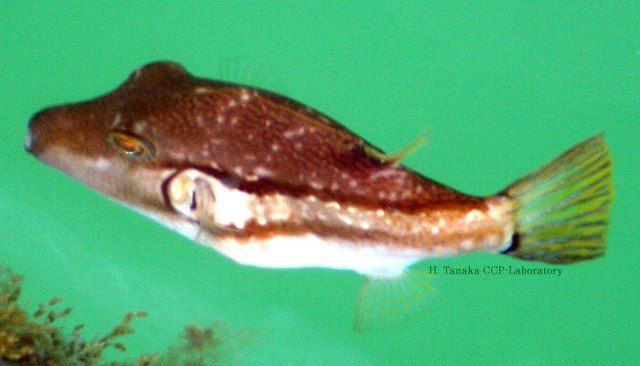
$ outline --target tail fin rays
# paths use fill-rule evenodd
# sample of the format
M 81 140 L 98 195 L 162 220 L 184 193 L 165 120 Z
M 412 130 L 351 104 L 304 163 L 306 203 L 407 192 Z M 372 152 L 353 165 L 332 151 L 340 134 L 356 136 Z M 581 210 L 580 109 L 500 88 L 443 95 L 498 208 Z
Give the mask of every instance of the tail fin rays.
M 568 263 L 595 258 L 604 254 L 609 212 L 613 196 L 612 177 L 612 161 L 602 135 L 597 135 L 585 141 L 566 152 L 550 163 L 508 187 L 503 193 L 513 199 L 514 204 L 516 225 L 513 244 L 503 253 L 526 260 L 539 260 L 552 263 Z

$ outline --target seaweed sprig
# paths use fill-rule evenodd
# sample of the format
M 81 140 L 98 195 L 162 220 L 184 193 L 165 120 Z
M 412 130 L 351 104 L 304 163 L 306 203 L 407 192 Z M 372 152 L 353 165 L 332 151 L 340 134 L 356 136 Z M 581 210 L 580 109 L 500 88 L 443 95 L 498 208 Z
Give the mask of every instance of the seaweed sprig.
M 80 332 L 84 325 L 78 325 L 74 327 L 70 334 L 65 334 L 62 326 L 58 326 L 60 319 L 65 317 L 71 313 L 71 308 L 67 307 L 60 310 L 56 309 L 63 299 L 56 297 L 52 298 L 47 304 L 40 303 L 37 310 L 31 315 L 22 309 L 18 301 L 21 291 L 22 277 L 5 268 L 0 267 L 0 364 L 19 365 L 57 366 L 62 365 L 97 365 L 102 359 L 102 355 L 105 350 L 112 347 L 122 351 L 126 349 L 125 345 L 116 340 L 122 336 L 133 333 L 130 323 L 133 319 L 146 316 L 145 312 L 136 312 L 128 313 L 119 324 L 103 337 L 90 341 L 84 340 Z M 154 356 L 140 358 L 134 365 L 147 365 L 156 360 Z M 119 363 L 109 363 L 115 366 Z
M 146 317 L 146 312 L 131 312 L 125 315 L 121 322 L 105 335 L 86 342 L 81 333 L 83 324 L 75 326 L 70 332 L 65 332 L 60 320 L 70 314 L 72 310 L 68 307 L 60 309 L 62 298 L 54 297 L 47 303 L 39 304 L 36 311 L 29 315 L 19 304 L 22 277 L 0 266 L 0 366 L 92 366 L 96 365 L 115 366 L 177 366 L 198 366 L 235 364 L 242 349 L 253 336 L 247 330 L 234 330 L 220 322 L 214 322 L 208 327 L 188 325 L 175 343 L 162 356 L 150 355 L 140 356 L 134 363 L 103 362 L 103 352 L 110 348 L 125 352 L 127 347 L 120 341 L 121 337 L 134 333 L 130 323 L 136 318 Z

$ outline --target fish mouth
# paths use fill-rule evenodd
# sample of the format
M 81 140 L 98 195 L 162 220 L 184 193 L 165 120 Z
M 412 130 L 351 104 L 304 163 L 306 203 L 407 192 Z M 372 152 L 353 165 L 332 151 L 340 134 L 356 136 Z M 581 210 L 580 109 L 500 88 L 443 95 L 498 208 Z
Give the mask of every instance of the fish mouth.
M 33 139 L 32 134 L 30 129 L 28 129 L 24 141 L 24 147 L 25 151 L 29 153 L 33 153 Z
M 40 159 L 40 156 L 44 149 L 45 141 L 41 141 L 46 137 L 48 131 L 50 131 L 51 119 L 51 108 L 40 111 L 32 116 L 28 123 L 27 132 L 23 143 L 25 151 Z

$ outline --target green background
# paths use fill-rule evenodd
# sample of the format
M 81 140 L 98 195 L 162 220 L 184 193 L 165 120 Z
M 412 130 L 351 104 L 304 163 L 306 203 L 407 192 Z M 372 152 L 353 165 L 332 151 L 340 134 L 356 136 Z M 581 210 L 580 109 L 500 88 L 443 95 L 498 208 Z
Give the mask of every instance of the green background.
M 226 361 L 252 365 L 415 365 L 465 363 L 497 364 L 624 364 L 638 359 L 640 351 L 638 190 L 640 101 L 640 2 L 604 2 L 447 2 L 247 2 L 143 2 L 131 7 L 128 2 L 6 2 L 0 3 L 0 101 L 2 136 L 0 147 L 0 264 L 26 276 L 24 300 L 30 308 L 57 295 L 75 309 L 67 324 L 86 323 L 85 336 L 106 332 L 129 310 L 146 310 L 150 317 L 135 321 L 136 335 L 128 338 L 128 354 L 111 354 L 118 358 L 163 352 L 186 324 L 220 321 L 232 329 L 247 329 L 254 337 Z M 429 143 L 405 161 L 409 167 L 470 194 L 491 194 L 591 135 L 604 131 L 613 155 L 616 194 L 606 257 L 586 263 L 565 266 L 562 276 L 439 276 L 434 280 L 437 293 L 427 313 L 391 329 L 358 334 L 351 328 L 354 303 L 362 278 L 354 273 L 318 269 L 276 270 L 243 267 L 101 197 L 23 152 L 23 141 L 29 116 L 46 106 L 88 99 L 115 88 L 136 68 L 154 60 L 175 60 L 196 75 L 250 83 L 281 92 L 328 114 L 384 150 L 395 151 L 429 128 Z M 431 260 L 426 265 L 532 265 L 499 255 L 482 254 Z

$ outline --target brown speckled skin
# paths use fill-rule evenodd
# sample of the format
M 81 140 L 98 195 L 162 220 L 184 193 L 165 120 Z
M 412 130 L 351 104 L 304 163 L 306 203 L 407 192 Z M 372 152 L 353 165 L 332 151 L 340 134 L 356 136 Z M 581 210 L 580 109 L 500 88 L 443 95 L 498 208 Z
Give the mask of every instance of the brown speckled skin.
M 329 118 L 299 103 L 269 92 L 194 77 L 178 64 L 163 62 L 150 64 L 134 72 L 127 81 L 111 93 L 90 101 L 47 109 L 34 116 L 30 123 L 31 137 L 30 152 L 37 156 L 51 146 L 61 146 L 68 152 L 90 158 L 120 159 L 125 164 L 164 169 L 199 168 L 246 192 L 258 195 L 281 193 L 294 197 L 314 196 L 321 202 L 334 202 L 367 210 L 381 209 L 399 215 L 412 215 L 420 213 L 424 224 L 446 219 L 449 234 L 440 237 L 439 242 L 471 239 L 477 247 L 487 234 L 502 238 L 506 230 L 497 221 L 490 225 L 474 222 L 477 227 L 463 227 L 467 213 L 473 210 L 486 213 L 488 200 L 462 194 L 399 165 L 381 161 L 367 152 L 368 143 Z M 105 137 L 110 130 L 131 131 L 154 143 L 156 154 L 147 161 L 128 161 L 116 153 Z M 261 231 L 266 234 L 279 230 L 310 231 L 321 235 L 348 236 L 351 229 L 315 222 L 299 222 L 295 224 L 251 225 L 237 236 L 254 237 Z M 146 205 L 166 209 L 165 203 L 157 197 L 135 198 L 137 188 L 123 185 L 119 199 L 124 201 L 141 200 Z M 430 242 L 423 231 L 419 236 L 406 233 L 408 245 L 413 247 Z M 390 230 L 374 229 L 357 235 L 383 235 Z M 396 239 L 404 236 L 399 222 L 392 237 Z M 115 196 L 114 192 L 98 188 L 108 195 Z M 120 184 L 110 175 L 111 183 Z

